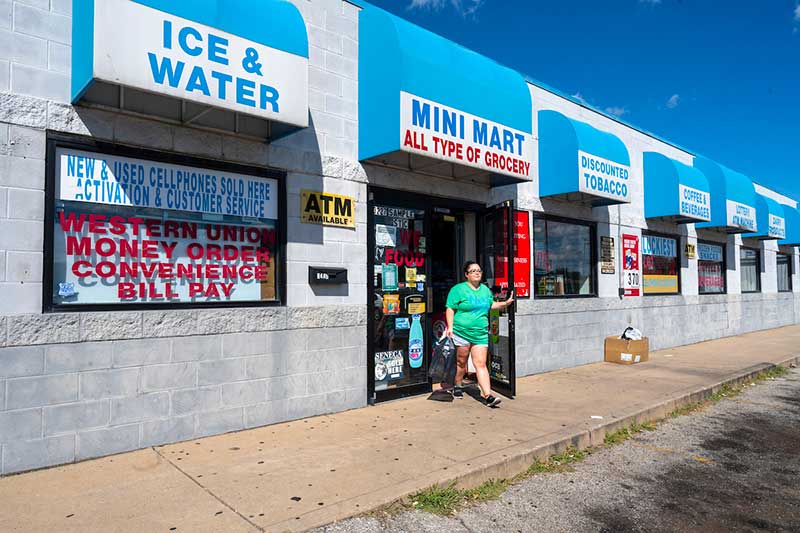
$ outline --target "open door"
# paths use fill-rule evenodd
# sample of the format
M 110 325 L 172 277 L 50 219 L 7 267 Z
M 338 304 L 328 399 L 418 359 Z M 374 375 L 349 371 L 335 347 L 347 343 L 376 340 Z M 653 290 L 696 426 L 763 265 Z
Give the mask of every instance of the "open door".
M 514 286 L 514 260 L 513 239 L 514 233 L 513 202 L 509 201 L 490 208 L 481 215 L 478 227 L 480 260 L 484 273 L 484 281 L 491 290 L 496 301 L 503 301 L 507 299 L 510 291 Z M 489 329 L 489 349 L 488 362 L 492 389 L 512 399 L 516 392 L 515 351 L 515 328 L 514 319 L 517 302 L 503 310 L 490 310 Z
M 383 190 L 374 190 L 369 203 L 368 267 L 372 280 L 372 289 L 369 295 L 370 305 L 368 347 L 368 387 L 369 401 L 383 401 L 432 391 L 428 371 L 431 348 L 430 293 L 430 212 L 423 201 L 386 195 Z

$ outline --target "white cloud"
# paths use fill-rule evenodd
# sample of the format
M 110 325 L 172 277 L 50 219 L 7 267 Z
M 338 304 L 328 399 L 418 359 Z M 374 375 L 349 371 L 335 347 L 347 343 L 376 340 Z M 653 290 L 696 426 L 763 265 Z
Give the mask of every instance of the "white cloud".
M 794 10 L 794 21 L 799 22 L 800 22 L 800 4 L 797 4 Z
M 662 3 L 662 0 L 639 0 L 639 3 L 651 5 L 657 5 Z
M 571 95 L 571 97 L 583 104 L 585 105 L 589 105 L 587 101 L 584 97 L 580 92 L 576 92 L 576 93 Z
M 438 11 L 449 5 L 463 16 L 467 16 L 472 15 L 484 4 L 485 0 L 412 0 L 407 9 L 428 9 Z
M 628 111 L 625 107 L 615 106 L 607 107 L 605 109 L 605 113 L 618 117 L 620 117 L 628 113 Z
M 676 108 L 679 104 L 680 98 L 679 94 L 674 94 L 667 100 L 666 104 L 666 108 L 672 109 Z
M 630 112 L 626 107 L 620 106 L 609 106 L 601 109 L 606 113 L 613 116 L 620 117 Z M 579 90 L 573 94 L 570 95 L 570 97 L 581 104 L 591 108 L 600 109 L 600 105 L 596 105 L 588 100 Z

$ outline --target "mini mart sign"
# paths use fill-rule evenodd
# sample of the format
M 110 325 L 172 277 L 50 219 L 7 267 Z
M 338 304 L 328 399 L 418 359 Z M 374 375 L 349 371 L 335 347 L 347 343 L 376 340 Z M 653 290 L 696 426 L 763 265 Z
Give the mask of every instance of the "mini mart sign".
M 534 144 L 532 135 L 457 109 L 405 92 L 400 92 L 400 150 L 441 160 L 527 180 L 531 179 Z

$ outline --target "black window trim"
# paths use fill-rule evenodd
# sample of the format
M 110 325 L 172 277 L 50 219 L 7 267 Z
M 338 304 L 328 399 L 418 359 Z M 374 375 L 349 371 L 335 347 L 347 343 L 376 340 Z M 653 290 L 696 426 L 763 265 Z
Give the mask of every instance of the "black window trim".
M 644 237 L 649 236 L 673 239 L 676 243 L 676 258 L 677 266 L 678 288 L 677 293 L 667 292 L 644 293 L 644 279 L 643 258 L 645 254 L 641 251 L 642 263 L 642 296 L 682 296 L 682 274 L 681 261 L 682 257 L 681 246 L 681 236 L 677 235 L 672 235 L 648 230 L 642 232 L 642 245 L 643 243 Z
M 782 256 L 787 258 L 788 262 L 788 290 L 781 290 L 779 284 L 777 289 L 779 293 L 793 293 L 793 269 L 794 258 L 792 254 L 779 251 L 776 254 L 776 278 L 777 276 L 777 260 L 778 256 Z
M 762 259 L 763 255 L 759 249 L 744 245 L 740 245 L 739 265 L 740 273 L 740 292 L 743 294 L 757 294 L 762 292 L 761 276 L 762 268 Z M 741 278 L 743 271 L 741 261 L 741 251 L 746 249 L 755 252 L 756 256 L 756 260 L 757 276 L 756 275 L 757 287 L 755 291 L 747 291 L 741 290 Z
M 598 268 L 599 268 L 597 247 L 598 243 L 597 234 L 597 222 L 569 218 L 537 212 L 531 212 L 531 233 L 532 277 L 531 281 L 533 290 L 531 291 L 532 299 L 550 300 L 569 299 L 594 298 L 598 298 L 598 285 L 599 281 Z M 587 227 L 590 229 L 591 251 L 590 260 L 591 294 L 566 295 L 538 295 L 536 291 L 535 258 L 535 234 L 534 225 L 536 220 L 540 220 L 564 223 Z
M 697 261 L 698 283 L 698 295 L 723 295 L 728 293 L 727 282 L 727 244 L 719 242 L 697 239 Z M 717 246 L 722 247 L 722 263 L 723 285 L 723 293 L 715 292 L 703 291 L 700 289 L 699 276 L 699 265 L 700 261 L 699 254 L 699 244 Z
M 286 172 L 264 167 L 232 163 L 177 153 L 136 147 L 112 142 L 97 140 L 90 137 L 47 131 L 46 147 L 45 204 L 43 255 L 42 313 L 118 311 L 176 310 L 263 307 L 277 307 L 286 306 L 287 288 L 287 215 Z M 149 303 L 57 304 L 53 303 L 54 222 L 56 152 L 56 148 L 68 148 L 126 157 L 246 174 L 258 177 L 275 179 L 278 183 L 278 256 L 275 263 L 278 269 L 276 283 L 279 298 L 269 301 Z

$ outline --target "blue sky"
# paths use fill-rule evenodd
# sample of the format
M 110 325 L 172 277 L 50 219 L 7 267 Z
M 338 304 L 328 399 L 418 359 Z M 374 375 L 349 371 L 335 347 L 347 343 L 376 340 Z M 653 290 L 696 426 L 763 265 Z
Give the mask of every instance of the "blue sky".
M 590 0 L 368 0 L 374 4 L 500 62 L 636 126 L 750 176 L 754 180 L 800 200 L 800 9 L 796 0 Z

